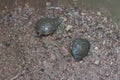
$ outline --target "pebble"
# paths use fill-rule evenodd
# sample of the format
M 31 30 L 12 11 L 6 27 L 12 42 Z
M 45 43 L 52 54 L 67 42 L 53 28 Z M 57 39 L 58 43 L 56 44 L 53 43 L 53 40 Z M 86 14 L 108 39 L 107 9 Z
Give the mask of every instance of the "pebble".
M 81 15 L 84 16 L 87 14 L 82 12 Z
M 94 63 L 97 65 L 99 65 L 100 61 L 98 60 L 97 59 Z
M 100 16 L 101 16 L 101 12 L 97 12 L 97 15 Z
M 67 31 L 68 31 L 74 26 L 70 25 L 67 25 L 66 30 Z
M 96 47 L 95 46 L 95 50 L 98 50 L 100 48 Z
M 46 2 L 46 6 L 49 7 L 51 6 L 51 2 Z
M 89 41 L 85 39 L 78 38 L 74 40 L 73 40 L 71 44 L 71 48 L 70 46 L 71 50 L 71 54 L 74 58 L 76 62 L 78 62 L 82 60 L 83 58 L 87 56 L 90 48 L 90 42 Z

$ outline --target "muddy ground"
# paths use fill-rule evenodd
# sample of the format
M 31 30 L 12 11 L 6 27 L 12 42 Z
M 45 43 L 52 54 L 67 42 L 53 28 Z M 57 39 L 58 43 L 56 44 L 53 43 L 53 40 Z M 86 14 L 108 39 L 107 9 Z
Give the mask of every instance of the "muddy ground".
M 18 5 L 10 11 L 7 10 L 7 8 L 0 13 L 0 80 L 120 80 L 120 31 L 118 27 L 112 20 L 110 16 L 106 16 L 106 14 L 102 11 L 96 11 L 84 8 L 82 9 L 67 8 L 62 6 L 52 7 L 47 7 L 46 6 L 44 10 L 34 8 L 29 6 L 29 3 L 24 6 Z M 63 21 L 61 25 L 54 34 L 40 38 L 38 38 L 34 27 L 36 22 L 41 16 L 52 17 L 59 17 L 64 20 Z M 71 55 L 70 50 L 70 45 L 71 41 L 76 38 L 85 38 L 90 41 L 91 45 L 89 53 L 88 52 L 89 55 L 79 62 L 75 62 L 75 61 Z

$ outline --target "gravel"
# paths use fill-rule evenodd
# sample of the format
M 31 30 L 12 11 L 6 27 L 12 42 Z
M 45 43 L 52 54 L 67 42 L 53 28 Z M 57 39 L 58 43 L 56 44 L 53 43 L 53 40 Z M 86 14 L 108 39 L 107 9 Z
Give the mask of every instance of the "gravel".
M 119 27 L 115 25 L 110 17 L 104 16 L 104 13 L 85 9 L 80 9 L 75 10 L 73 9 L 62 7 L 56 7 L 48 8 L 44 11 L 45 15 L 41 14 L 41 11 L 35 9 L 28 6 L 22 7 L 23 6 L 19 6 L 9 13 L 7 11 L 3 13 L 1 13 L 2 15 L 0 21 L 0 80 L 119 80 L 120 78 L 120 32 Z M 36 37 L 36 33 L 34 28 L 36 21 L 42 16 L 61 17 L 65 19 L 60 28 L 52 35 L 41 38 Z M 87 57 L 86 57 L 81 61 L 76 63 L 70 53 L 70 48 L 69 48 L 71 41 L 76 38 L 85 38 L 89 40 L 91 44 L 91 47 Z M 66 25 L 72 25 L 72 28 L 68 31 L 64 30 L 66 29 Z

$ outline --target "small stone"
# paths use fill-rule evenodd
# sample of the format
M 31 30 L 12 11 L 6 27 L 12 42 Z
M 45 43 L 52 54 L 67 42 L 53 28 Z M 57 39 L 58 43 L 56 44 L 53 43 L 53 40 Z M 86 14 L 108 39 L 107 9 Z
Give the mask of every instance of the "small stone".
M 25 5 L 26 8 L 29 8 L 29 4 L 27 2 Z
M 84 16 L 87 14 L 82 12 L 81 15 Z
M 96 46 L 94 49 L 95 52 L 99 52 L 99 48 Z
M 74 26 L 70 25 L 67 25 L 66 30 L 67 31 L 68 31 Z
M 109 22 L 108 21 L 107 19 L 109 18 L 105 17 L 104 17 L 103 21 L 105 22 Z
M 51 6 L 51 2 L 46 2 L 46 6 L 49 7 Z
M 100 61 L 98 60 L 97 59 L 94 63 L 97 65 L 99 65 Z
M 62 22 L 62 20 L 58 18 L 41 18 L 41 19 L 37 21 L 35 27 L 38 37 L 45 36 L 49 35 L 53 33 L 57 30 L 58 26 L 60 26 L 60 25 Z
M 98 47 L 95 47 L 95 50 L 98 50 Z
M 73 39 L 70 49 L 71 47 L 71 55 L 74 57 L 75 61 L 79 62 L 80 61 L 85 57 L 87 56 L 90 48 L 90 42 L 89 41 L 85 39 L 78 38 L 74 40 Z
M 101 16 L 101 12 L 97 12 L 97 15 L 100 16 Z

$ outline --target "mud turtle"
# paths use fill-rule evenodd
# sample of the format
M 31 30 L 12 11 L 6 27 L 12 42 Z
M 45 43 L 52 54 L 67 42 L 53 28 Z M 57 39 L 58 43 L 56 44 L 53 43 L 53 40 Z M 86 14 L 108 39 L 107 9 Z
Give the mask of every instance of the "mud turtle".
M 45 36 L 49 35 L 55 32 L 60 24 L 61 24 L 62 20 L 59 18 L 40 18 L 36 23 L 35 27 L 38 37 Z
M 71 48 L 70 46 L 71 50 L 71 55 L 74 57 L 75 61 L 79 62 L 81 60 L 86 56 L 87 56 L 90 48 L 90 42 L 89 41 L 85 39 L 78 38 L 74 40 L 73 40 L 71 44 Z

